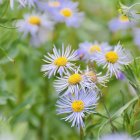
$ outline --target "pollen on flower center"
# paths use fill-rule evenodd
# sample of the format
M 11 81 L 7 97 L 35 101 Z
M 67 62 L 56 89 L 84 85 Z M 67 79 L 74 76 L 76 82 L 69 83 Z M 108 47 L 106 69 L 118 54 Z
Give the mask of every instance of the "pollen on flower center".
M 71 106 L 74 112 L 79 112 L 83 111 L 84 107 L 84 102 L 81 100 L 76 100 L 74 101 L 73 101 Z
M 68 78 L 68 80 L 69 84 L 73 85 L 77 84 L 82 80 L 82 76 L 79 74 L 74 74 L 72 75 Z
M 60 10 L 60 14 L 65 17 L 71 17 L 72 15 L 72 10 L 69 8 L 64 8 Z
M 116 62 L 117 62 L 118 58 L 118 54 L 116 52 L 112 51 L 108 52 L 107 52 L 105 56 L 107 61 L 113 64 Z
M 40 25 L 41 21 L 41 19 L 37 16 L 31 16 L 28 21 L 29 21 L 30 24 L 36 25 Z
M 101 49 L 99 45 L 94 45 L 90 47 L 89 51 L 92 53 L 96 52 L 97 50 L 98 52 L 102 50 Z
M 119 18 L 120 21 L 123 22 L 129 22 L 129 18 L 127 16 L 123 15 L 122 14 Z
M 58 58 L 54 61 L 54 63 L 55 65 L 60 66 L 66 66 L 67 62 L 68 61 L 66 57 L 60 57 Z
M 59 7 L 60 6 L 60 2 L 56 1 L 52 1 L 54 2 L 50 2 L 47 4 L 51 7 Z

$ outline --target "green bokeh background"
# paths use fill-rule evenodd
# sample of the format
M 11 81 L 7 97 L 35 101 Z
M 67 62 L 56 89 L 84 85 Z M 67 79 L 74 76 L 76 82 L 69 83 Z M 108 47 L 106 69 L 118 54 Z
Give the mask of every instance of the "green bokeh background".
M 54 78 L 48 79 L 47 77 L 43 77 L 43 73 L 41 73 L 40 68 L 43 63 L 42 59 L 44 54 L 51 52 L 54 44 L 59 48 L 61 48 L 63 42 L 66 47 L 69 43 L 73 49 L 78 49 L 78 44 L 84 41 L 92 41 L 96 40 L 100 42 L 106 41 L 113 45 L 117 44 L 120 41 L 125 48 L 129 49 L 134 57 L 139 56 L 140 50 L 135 46 L 133 41 L 132 30 L 129 30 L 124 33 L 120 32 L 113 34 L 108 30 L 108 23 L 110 20 L 118 15 L 119 1 L 117 0 L 79 0 L 79 9 L 85 13 L 85 19 L 80 27 L 76 29 L 67 27 L 63 24 L 56 25 L 54 30 L 52 39 L 37 49 L 29 44 L 29 38 L 21 39 L 21 36 L 16 29 L 11 29 L 0 27 L 0 93 L 0 134 L 6 133 L 14 136 L 14 140 L 79 140 L 79 134 L 77 128 L 71 128 L 69 123 L 62 120 L 60 116 L 56 115 L 56 109 L 55 104 L 58 96 L 53 87 Z M 134 91 L 127 80 L 121 81 L 114 78 L 107 84 L 108 87 L 102 89 L 103 94 L 103 98 L 111 115 L 114 113 L 126 103 L 133 98 Z M 30 13 L 33 9 L 24 8 L 19 10 L 18 6 L 16 4 L 13 11 L 9 8 L 6 8 L 9 2 L 5 0 L 4 4 L 0 8 L 0 24 L 9 27 L 14 26 L 17 20 L 22 18 L 23 14 Z M 100 128 L 105 119 L 93 114 L 86 118 L 85 140 L 96 140 Z M 126 131 L 131 134 L 140 128 L 136 125 L 136 129 L 132 130 L 129 126 L 124 127 L 125 124 L 121 124 L 123 117 L 115 123 L 118 131 Z M 102 104 L 99 101 L 96 111 L 102 114 L 106 114 Z M 102 130 L 101 134 L 110 133 L 111 129 L 108 123 Z M 123 0 L 122 3 L 129 6 L 138 1 L 134 0 Z M 15 61 L 13 62 L 8 60 L 7 55 Z M 127 125 L 131 123 L 130 121 Z M 84 65 L 81 61 L 82 65 Z

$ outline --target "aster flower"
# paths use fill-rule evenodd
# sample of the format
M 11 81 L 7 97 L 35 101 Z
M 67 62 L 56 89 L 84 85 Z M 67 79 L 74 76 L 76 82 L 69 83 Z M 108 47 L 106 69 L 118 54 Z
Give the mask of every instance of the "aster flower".
M 115 133 L 113 134 L 107 135 L 102 137 L 101 140 L 135 140 L 131 138 L 128 134 L 122 133 L 118 134 L 120 133 Z
M 60 7 L 60 6 L 62 2 L 62 0 L 49 0 L 47 4 L 48 4 L 48 6 L 53 8 Z M 63 0 L 63 1 L 64 1 L 65 0 Z
M 57 74 L 55 73 L 59 73 L 61 77 L 63 73 L 68 71 L 70 70 L 74 70 L 75 66 L 72 62 L 77 60 L 77 55 L 76 51 L 71 51 L 71 47 L 69 46 L 67 46 L 65 50 L 64 45 L 62 45 L 62 51 L 56 49 L 56 47 L 53 48 L 53 54 L 48 53 L 48 56 L 45 55 L 44 58 L 45 56 L 44 62 L 45 62 L 48 64 L 44 64 L 41 69 L 41 71 L 45 72 L 44 76 L 45 74 L 45 76 L 48 75 L 48 77 L 52 77 L 50 76 Z
M 79 44 L 79 48 L 77 52 L 78 52 L 79 57 L 84 60 L 88 60 L 87 61 L 91 59 L 91 57 L 94 58 L 94 55 L 98 52 L 102 51 L 109 50 L 111 49 L 109 45 L 107 44 L 109 43 L 103 42 L 104 43 L 99 43 L 96 41 L 92 43 L 93 42 L 86 42 L 88 41 L 81 43 Z
M 40 10 L 45 11 L 47 11 L 51 13 L 55 10 L 57 10 L 59 7 L 60 9 L 60 7 L 62 3 L 63 2 L 67 0 L 50 0 L 46 2 L 44 1 L 37 2 L 39 3 L 37 4 L 40 9 Z
M 119 13 L 120 12 L 122 14 L 127 16 L 131 21 L 134 20 L 139 20 L 140 18 L 139 13 L 135 7 L 139 5 L 140 3 L 134 3 L 133 5 L 129 6 L 123 5 L 125 4 L 120 3 Z
M 68 116 L 64 118 L 62 118 L 66 121 L 72 122 L 72 127 L 75 126 L 80 127 L 84 127 L 84 125 L 83 118 L 85 117 L 85 113 L 88 114 L 96 113 L 95 112 L 96 104 L 98 100 L 98 98 L 96 92 L 92 90 L 88 90 L 87 89 L 85 93 L 82 89 L 81 91 L 78 91 L 78 94 L 73 94 L 69 93 L 69 94 L 59 98 L 56 105 L 58 107 L 57 109 L 57 113 L 60 114 L 68 114 Z
M 107 66 L 108 72 L 110 75 L 111 77 L 114 73 L 115 75 L 118 79 L 119 75 L 119 74 L 122 69 L 124 65 L 127 65 L 131 63 L 132 59 L 132 58 L 129 52 L 127 51 L 123 48 L 121 48 L 123 47 L 119 44 L 115 46 L 114 50 L 103 52 L 98 52 L 95 59 L 98 65 L 103 65 L 103 68 L 106 68 Z
M 53 29 L 54 24 L 48 17 L 47 18 L 45 14 L 41 14 L 33 13 L 32 14 L 28 14 L 24 15 L 24 19 L 18 21 L 16 25 L 17 25 L 19 32 L 23 32 L 23 37 L 25 37 L 29 34 L 33 39 L 34 37 L 34 40 L 39 40 L 39 36 L 38 35 L 42 30 L 46 31 L 44 36 L 44 34 L 41 34 L 40 38 L 44 38 L 42 37 L 46 36 L 47 32 L 49 35 L 50 33 Z
M 95 83 L 95 88 L 97 84 L 101 85 L 102 86 L 107 86 L 105 85 L 109 80 L 109 76 L 107 75 L 103 75 L 103 77 L 101 72 L 99 73 L 94 72 L 96 71 L 90 70 L 87 66 L 87 68 L 84 73 L 85 77 L 89 80 L 86 81 L 92 81 L 93 83 L 94 85 Z
M 96 91 L 97 87 L 96 84 L 92 82 L 92 79 L 88 78 L 86 78 L 88 77 L 84 75 L 82 71 L 78 70 L 80 69 L 79 68 L 75 69 L 75 71 L 70 73 L 71 72 L 65 73 L 65 76 L 61 77 L 57 77 L 57 80 L 55 80 L 54 85 L 54 86 L 56 90 L 59 94 L 63 94 L 64 95 L 63 93 L 68 94 L 69 92 L 74 93 L 77 91 L 81 90 L 81 89 L 85 90 L 87 88 L 91 89 L 95 89 Z
M 129 21 L 129 18 L 128 17 L 124 15 L 120 15 L 120 16 L 111 20 L 108 25 L 110 30 L 113 32 L 115 32 L 121 30 L 126 30 L 132 27 L 133 23 Z
M 78 7 L 78 3 L 76 2 L 75 2 L 64 0 L 57 8 L 53 8 L 53 10 L 51 7 L 50 13 L 52 14 L 52 18 L 57 22 L 65 22 L 68 27 L 70 26 L 75 27 L 79 27 L 79 26 L 83 19 L 84 14 L 80 12 L 78 12 L 77 5 Z M 54 4 L 49 4 L 52 5 Z

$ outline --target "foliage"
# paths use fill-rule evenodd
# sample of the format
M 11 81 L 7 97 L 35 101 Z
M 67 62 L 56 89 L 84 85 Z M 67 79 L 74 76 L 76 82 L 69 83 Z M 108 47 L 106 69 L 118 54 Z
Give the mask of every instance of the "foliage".
M 79 9 L 85 13 L 85 18 L 79 28 L 68 27 L 63 23 L 56 24 L 53 32 L 52 38 L 38 47 L 34 47 L 30 42 L 30 35 L 22 39 L 22 33 L 18 32 L 18 28 L 16 24 L 19 20 L 23 18 L 24 13 L 31 13 L 35 7 L 28 8 L 30 7 L 19 8 L 19 4 L 15 3 L 13 11 L 10 7 L 9 0 L 3 0 L 3 2 L 0 6 L 0 71 L 1 74 L 0 79 L 0 134 L 7 133 L 14 137 L 14 140 L 69 140 L 75 140 L 79 139 L 79 130 L 75 127 L 70 128 L 70 124 L 62 120 L 56 113 L 56 106 L 55 106 L 58 96 L 53 86 L 54 77 L 50 79 L 43 76 L 41 70 L 43 55 L 47 52 L 52 52 L 53 45 L 57 45 L 57 48 L 61 48 L 63 42 L 66 47 L 69 43 L 72 47 L 72 49 L 77 49 L 80 42 L 96 40 L 100 42 L 108 42 L 112 45 L 116 44 L 120 41 L 124 48 L 129 49 L 134 59 L 132 63 L 123 69 L 125 76 L 125 80 L 119 80 L 114 77 L 110 79 L 109 84 L 101 89 L 102 96 L 99 100 L 98 105 L 96 109 L 96 113 L 86 116 L 85 120 L 84 136 L 84 140 L 99 139 L 102 135 L 114 132 L 126 132 L 136 138 L 140 137 L 140 81 L 140 58 L 139 60 L 140 50 L 134 43 L 133 29 L 129 29 L 126 31 L 119 31 L 113 34 L 108 27 L 108 23 L 110 20 L 118 15 L 119 0 L 113 0 L 109 1 L 101 0 L 79 0 Z M 135 0 L 122 0 L 123 6 L 132 5 L 138 2 Z M 86 67 L 85 63 L 79 61 L 82 68 Z M 138 27 L 139 29 L 139 22 Z

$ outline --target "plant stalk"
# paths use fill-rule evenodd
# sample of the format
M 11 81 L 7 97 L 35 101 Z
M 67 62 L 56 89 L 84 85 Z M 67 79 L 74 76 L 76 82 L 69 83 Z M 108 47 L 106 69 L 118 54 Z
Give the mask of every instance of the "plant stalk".
M 116 129 L 112 122 L 112 120 L 109 112 L 101 96 L 101 100 L 105 110 L 108 116 L 109 122 L 111 126 L 112 130 L 112 132 L 115 132 Z
M 84 132 L 82 127 L 80 127 L 80 140 L 84 140 Z

